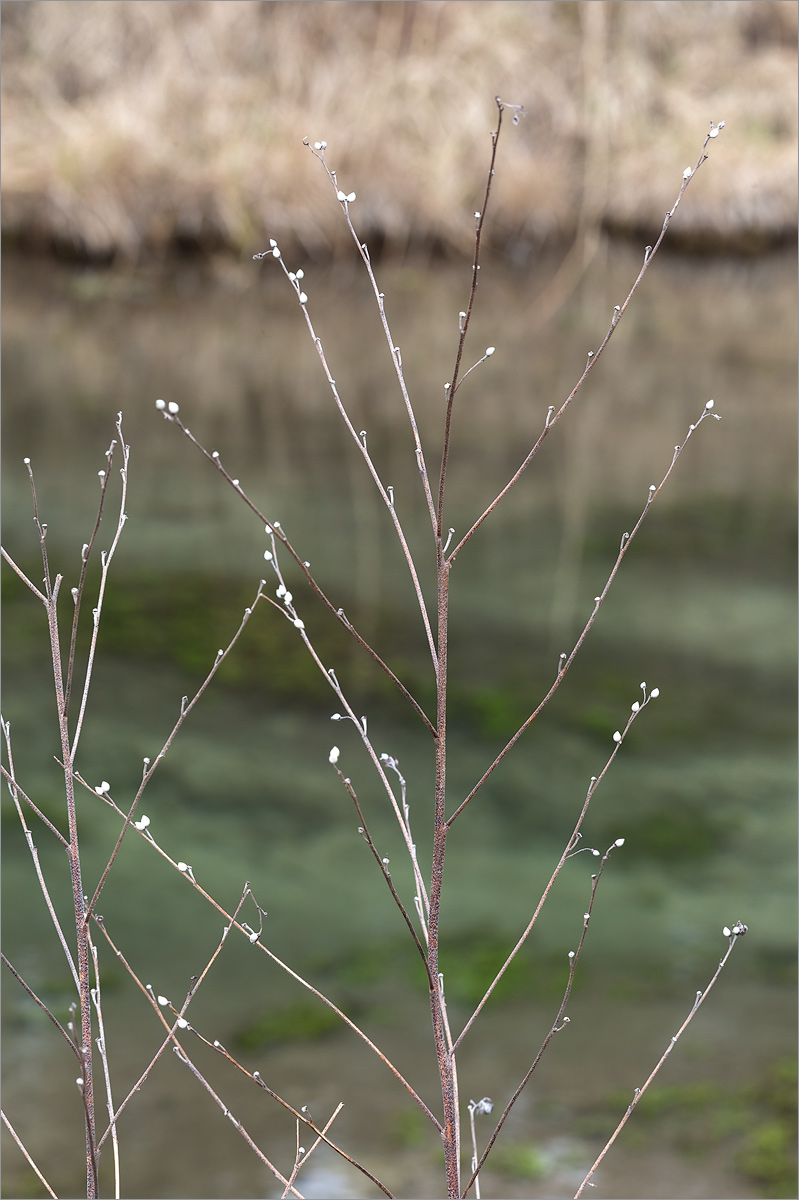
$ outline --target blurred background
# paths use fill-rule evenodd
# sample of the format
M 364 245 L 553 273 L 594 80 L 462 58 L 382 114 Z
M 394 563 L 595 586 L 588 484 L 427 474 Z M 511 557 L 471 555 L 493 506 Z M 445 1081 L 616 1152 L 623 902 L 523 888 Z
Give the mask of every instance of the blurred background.
M 590 613 L 627 531 L 710 398 L 722 422 L 703 422 L 645 523 L 585 646 L 556 698 L 453 828 L 447 870 L 442 959 L 452 1025 L 459 1030 L 526 922 L 644 680 L 661 694 L 636 723 L 588 815 L 584 842 L 602 849 L 624 836 L 603 877 L 569 1015 L 499 1142 L 484 1195 L 570 1196 L 726 949 L 721 928 L 741 918 L 751 930 L 597 1179 L 596 1197 L 795 1196 L 795 696 L 797 7 L 791 0 L 658 2 L 92 2 L 2 4 L 3 540 L 15 560 L 40 579 L 24 456 L 31 457 L 52 565 L 72 588 L 96 514 L 97 479 L 120 409 L 131 450 L 128 521 L 111 577 L 79 766 L 125 808 L 179 713 L 233 633 L 264 572 L 264 528 L 153 404 L 163 396 L 309 561 L 322 586 L 432 713 L 432 675 L 410 581 L 381 503 L 335 410 L 293 293 L 276 264 L 251 261 L 275 237 L 302 283 L 338 387 L 395 500 L 432 604 L 434 563 L 408 426 L 371 293 L 327 177 L 302 142 L 325 139 L 360 238 L 368 242 L 433 473 L 440 455 L 444 381 L 451 373 L 499 97 L 526 109 L 519 125 L 503 125 L 468 360 L 498 349 L 457 394 L 446 522 L 461 536 L 514 471 L 603 338 L 711 125 L 727 122 L 679 207 L 663 247 L 596 370 L 528 473 L 458 558 L 451 580 L 450 805 L 454 808 L 543 696 Z M 411 896 L 398 838 L 354 731 L 330 723 L 332 696 L 299 642 L 261 609 L 144 794 L 154 838 L 230 908 L 248 879 L 268 915 L 265 941 L 354 1015 L 433 1105 L 436 1093 L 425 985 L 326 756 L 335 741 L 399 888 Z M 436 1195 L 441 1183 L 436 1141 L 385 1070 L 252 948 L 230 942 L 190 1009 L 192 1023 L 319 1120 L 344 1100 L 336 1137 L 400 1195 Z M 172 1055 L 121 1119 L 123 1194 L 145 1197 L 277 1196 L 280 1189 Z M 590 892 L 591 857 L 570 861 L 518 963 L 463 1043 L 461 1097 L 505 1103 L 553 1022 Z M 105 924 L 143 980 L 178 1004 L 218 942 L 220 921 L 138 838 L 129 838 L 102 896 Z M 71 1063 L 22 992 L 4 988 L 4 1108 L 59 1194 L 81 1194 L 82 1131 Z M 12 572 L 5 572 L 4 704 L 21 784 L 56 824 L 65 822 L 44 618 Z M 314 643 L 368 723 L 376 750 L 399 758 L 420 848 L 430 835 L 432 745 L 424 728 L 287 566 L 287 579 Z M 8 794 L 3 798 L 5 953 L 62 1020 L 73 997 Z M 159 1026 L 126 975 L 108 960 L 101 974 L 117 1104 L 160 1045 Z M 264 1150 L 290 1170 L 295 1129 L 261 1096 L 200 1052 L 196 1059 Z M 90 795 L 80 813 L 87 887 L 100 875 L 119 827 Z M 320 1153 L 298 1180 L 306 1197 L 368 1197 L 379 1193 Z M 45 1194 L 4 1130 L 3 1195 Z M 36 843 L 67 921 L 70 897 L 63 854 L 40 833 Z M 109 544 L 113 494 L 101 530 Z

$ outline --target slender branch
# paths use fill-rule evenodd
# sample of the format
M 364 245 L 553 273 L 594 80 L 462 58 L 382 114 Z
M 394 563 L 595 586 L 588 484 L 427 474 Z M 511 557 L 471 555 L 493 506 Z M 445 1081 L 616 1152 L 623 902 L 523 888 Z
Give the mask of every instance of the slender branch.
M 16 782 L 9 723 L 3 721 L 2 728 L 8 757 L 10 772 L 3 768 L 3 773 L 9 781 L 9 787 L 32 860 L 38 883 L 55 931 L 61 945 L 77 991 L 81 990 L 78 970 L 73 956 L 51 898 L 33 838 L 32 832 L 28 826 L 19 799 L 21 790 Z M 51 826 L 69 854 L 70 845 L 55 828 Z
M 550 409 L 544 428 L 533 447 L 513 476 L 475 522 L 449 555 L 449 561 L 453 562 L 461 550 L 526 470 L 532 461 L 546 437 L 568 408 L 604 351 L 658 250 L 685 191 L 691 180 L 707 158 L 706 150 L 711 138 L 717 135 L 719 127 L 706 135 L 700 155 L 694 168 L 683 174 L 683 180 L 677 197 L 671 209 L 666 213 L 662 228 L 654 246 L 646 248 L 643 264 L 623 304 L 615 307 L 610 327 L 596 352 L 590 352 L 583 372 L 571 392 L 556 413 Z
M 420 437 L 413 408 L 407 388 L 403 370 L 401 354 L 393 339 L 385 312 L 384 293 L 380 292 L 374 273 L 366 244 L 360 241 L 351 219 L 349 206 L 352 200 L 339 190 L 336 173 L 328 168 L 325 159 L 326 143 L 321 142 L 311 145 L 308 139 L 304 139 L 304 143 L 322 164 L 341 204 L 349 230 L 364 264 L 375 296 L 383 329 L 409 420 L 415 447 L 415 453 L 433 529 L 436 530 L 436 514 Z
M 704 991 L 698 991 L 692 1007 L 687 1017 L 671 1040 L 660 1059 L 642 1087 L 635 1090 L 633 1099 L 617 1127 L 586 1176 L 575 1195 L 574 1200 L 578 1200 L 587 1186 L 592 1186 L 590 1180 L 613 1144 L 635 1108 L 669 1056 L 677 1041 L 693 1018 L 715 983 L 729 958 L 737 939 L 745 934 L 749 928 L 738 920 L 731 930 L 725 926 L 723 933 L 729 940 L 729 945 L 714 974 Z
M 363 813 L 350 779 L 346 778 L 334 763 L 334 768 L 347 792 L 352 799 L 361 823 L 359 830 L 373 855 L 407 926 L 422 960 L 431 987 L 436 987 L 436 982 L 431 973 L 425 950 L 418 936 L 408 913 L 394 886 L 388 866 L 388 861 L 381 857 L 374 844 Z
M 619 735 L 618 741 L 614 739 L 614 748 L 599 776 L 591 778 L 585 799 L 574 829 L 527 926 L 503 965 L 497 973 L 458 1037 L 453 1047 L 455 1051 L 483 1008 L 502 977 L 527 939 L 535 924 L 555 882 L 568 858 L 579 852 L 575 850 L 581 836 L 581 829 L 591 801 L 600 784 L 610 769 L 625 740 L 632 725 L 642 710 L 659 694 L 656 688 L 634 705 L 623 731 Z
M 101 481 L 100 497 L 95 525 L 88 543 L 84 544 L 81 555 L 81 570 L 78 585 L 72 591 L 74 610 L 72 630 L 69 650 L 67 676 L 65 687 L 65 706 L 68 710 L 72 684 L 79 618 L 89 560 L 99 531 L 110 474 L 111 465 L 116 439 L 113 439 L 106 454 L 107 469 L 99 473 Z M 117 420 L 117 427 L 121 440 L 121 412 Z
M 0 553 L 2 556 L 23 582 L 44 605 L 47 602 L 46 597 L 32 582 L 25 573 L 16 563 L 7 552 L 4 547 L 0 547 Z
M 237 642 L 250 618 L 258 602 L 264 596 L 261 590 L 266 582 L 261 579 L 253 604 L 246 609 L 239 627 L 225 649 L 219 652 L 209 673 L 190 702 L 184 697 L 179 717 L 160 752 L 152 763 L 145 759 L 146 768 L 140 785 L 125 818 L 113 851 L 96 887 L 90 902 L 86 910 L 84 919 L 86 923 L 92 914 L 127 831 L 133 819 L 143 792 L 172 743 L 180 728 Z M 102 789 L 95 788 L 94 791 L 102 795 Z M 77 776 L 86 787 L 85 781 Z
M 408 1092 L 439 1132 L 442 1126 L 415 1090 L 396 1067 L 371 1039 L 340 1009 L 326 996 L 276 955 L 262 941 L 258 940 L 253 944 L 287 974 L 329 1008 L 370 1048 Z M 181 873 L 201 896 L 224 918 L 232 923 L 250 942 L 252 931 L 232 918 L 231 914 L 209 893 L 199 884 L 186 864 L 177 862 L 155 842 L 148 829 L 140 829 L 134 825 L 134 830 L 160 854 L 173 868 Z M 105 794 L 99 797 L 124 820 L 126 814 Z M 78 781 L 90 792 L 95 791 L 77 775 Z
M 610 853 L 621 842 L 617 841 L 604 853 L 598 872 L 592 876 L 592 884 L 590 900 L 583 918 L 583 927 L 577 950 L 569 952 L 569 973 L 563 997 L 553 1024 L 537 1053 L 533 1062 L 507 1104 L 463 1193 L 465 1198 L 476 1180 L 510 1112 L 532 1076 L 552 1038 L 571 1022 L 565 1013 L 571 993 L 576 970 L 584 945 L 599 883 Z
M 392 496 L 384 485 L 368 452 L 366 431 L 356 431 L 342 400 L 328 363 L 320 338 L 316 333 L 308 311 L 307 297 L 280 256 L 279 261 L 284 274 L 291 283 L 297 295 L 301 310 L 336 405 L 349 433 L 363 458 L 391 518 L 409 570 L 428 642 L 434 669 L 437 663 L 436 649 L 426 605 L 414 560 L 401 526 Z M 394 347 L 391 354 L 395 360 L 399 354 L 398 348 Z
M 165 411 L 164 416 L 176 425 L 193 445 L 212 463 L 251 510 L 278 539 L 292 557 L 313 590 L 340 623 L 388 676 L 421 718 L 435 737 L 435 728 L 416 700 L 384 661 L 359 633 L 346 617 L 342 608 L 337 608 L 322 589 L 283 531 L 280 523 L 270 522 L 244 491 L 240 484 L 232 478 L 220 461 L 218 453 L 209 453 L 176 415 Z
M 116 531 L 109 550 L 101 555 L 102 568 L 100 585 L 96 607 L 93 611 L 93 627 L 90 648 L 88 654 L 79 714 L 71 745 L 70 758 L 73 762 L 76 755 L 89 695 L 99 632 L 100 620 L 110 565 L 120 540 L 127 517 L 125 509 L 130 448 L 124 442 L 122 435 L 122 414 L 118 413 L 116 426 L 122 443 L 123 466 L 120 471 L 122 482 L 119 516 Z M 64 703 L 64 711 L 66 719 L 67 696 L 65 690 Z M 107 482 L 107 476 L 103 476 L 103 492 Z M 75 628 L 73 624 L 73 639 L 75 634 Z
M 0 952 L 0 959 L 24 990 L 45 1013 L 69 1045 L 81 1065 L 83 1061 L 80 1051 L 71 1037 L 45 1003 L 37 995 L 7 958 L 4 953 Z
M 181 1029 L 193 1034 L 208 1047 L 218 1053 L 265 1091 L 279 1104 L 310 1129 L 333 1150 L 370 1179 L 390 1198 L 391 1194 L 371 1172 L 327 1137 L 325 1131 L 319 1129 L 306 1112 L 298 1111 L 265 1084 L 258 1071 L 251 1073 L 231 1055 L 218 1040 L 211 1042 L 186 1021 L 184 1014 L 222 948 L 232 927 L 242 928 L 232 915 L 220 943 L 200 977 L 195 980 L 180 1010 L 176 1009 L 165 997 L 156 997 L 151 986 L 143 984 L 132 967 L 110 937 L 100 917 L 94 917 L 112 949 L 152 1007 L 167 1033 L 166 1039 L 145 1072 L 131 1091 L 113 1117 L 116 1123 L 123 1108 L 144 1082 L 158 1059 L 170 1042 L 179 1055 L 228 1115 L 228 1111 L 192 1063 L 183 1046 L 177 1039 L 176 1030 Z M 264 1157 L 244 1130 L 245 1139 L 286 1187 L 289 1183 Z M 245 899 L 252 894 L 248 883 L 234 912 L 238 913 Z M 163 1008 L 169 1008 L 177 1019 L 172 1025 L 165 1019 Z M 231 1117 L 241 1132 L 243 1127 Z M 109 1134 L 107 1129 L 102 1140 Z
M 467 307 L 460 320 L 460 334 L 452 377 L 447 387 L 446 413 L 436 515 L 436 535 L 439 540 L 442 536 L 444 497 L 449 452 L 452 410 L 455 393 L 459 385 L 459 373 L 478 283 L 479 262 L 482 234 L 494 176 L 496 158 L 505 104 L 496 96 L 498 112 L 497 128 L 492 134 L 492 151 L 481 213 L 476 214 L 476 228 L 471 287 Z M 516 109 L 516 120 L 523 110 L 516 106 L 508 106 Z
M 114 1109 L 109 1065 L 101 998 L 101 990 L 97 948 L 89 935 L 89 946 L 94 969 L 95 987 L 92 991 L 92 997 L 97 1015 L 99 1034 L 97 1044 L 101 1059 L 106 1090 L 106 1102 L 111 1125 L 111 1130 L 114 1164 L 115 1196 L 116 1200 L 120 1199 L 120 1165 L 118 1131 L 114 1117 Z
M 50 1195 L 55 1200 L 57 1200 L 57 1196 L 37 1166 L 10 1122 L 4 1112 L 0 1110 L 0 1117 L 31 1167 Z
M 447 820 L 450 826 L 471 801 L 506 755 L 550 701 L 561 684 L 594 623 L 619 569 L 621 563 L 640 528 L 653 502 L 669 478 L 683 450 L 699 425 L 708 417 L 720 420 L 720 416 L 712 411 L 714 402 L 710 400 L 706 405 L 696 423 L 691 425 L 683 442 L 675 447 L 672 460 L 659 485 L 650 487 L 645 505 L 632 531 L 623 535 L 618 555 L 601 594 L 595 598 L 594 607 L 570 654 L 560 662 L 556 679 L 540 703 L 505 746 L 467 796 Z

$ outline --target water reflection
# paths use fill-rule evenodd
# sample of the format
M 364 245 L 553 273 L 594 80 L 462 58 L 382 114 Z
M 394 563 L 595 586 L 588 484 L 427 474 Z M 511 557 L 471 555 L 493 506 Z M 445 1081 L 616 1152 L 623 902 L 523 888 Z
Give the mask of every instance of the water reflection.
M 759 1074 L 786 1041 L 779 973 L 793 943 L 793 790 L 793 571 L 788 565 L 794 507 L 794 272 L 791 263 L 697 265 L 665 260 L 651 275 L 572 416 L 458 562 L 452 578 L 452 797 L 463 796 L 546 689 L 601 590 L 619 541 L 711 395 L 724 420 L 699 432 L 630 557 L 590 642 L 540 729 L 534 726 L 452 839 L 446 912 L 455 1015 L 463 1022 L 480 957 L 519 935 L 592 775 L 597 773 L 644 677 L 663 693 L 603 792 L 586 839 L 626 837 L 625 858 L 606 881 L 569 1041 L 558 1046 L 513 1135 L 555 1142 L 581 1094 L 637 1084 L 721 952 L 719 928 L 741 916 L 754 932 L 684 1065 L 680 1079 L 723 1078 L 732 1087 Z M 53 560 L 71 575 L 91 524 L 97 471 L 120 408 L 132 449 L 131 504 L 80 769 L 127 795 L 225 631 L 232 632 L 263 568 L 264 533 L 190 446 L 156 416 L 155 397 L 178 401 L 186 424 L 225 462 L 271 519 L 279 518 L 330 594 L 430 703 L 429 659 L 419 630 L 405 634 L 415 597 L 377 497 L 334 410 L 301 319 L 279 279 L 228 266 L 206 279 L 189 267 L 168 284 L 142 276 L 93 275 L 8 259 L 4 265 L 4 538 L 19 561 L 33 562 L 29 499 L 20 457 L 32 457 Z M 394 976 L 363 982 L 382 944 L 401 957 L 392 908 L 379 897 L 344 797 L 331 796 L 329 703 L 262 623 L 229 678 L 202 705 L 153 782 L 146 805 L 156 837 L 228 903 L 248 877 L 269 913 L 269 945 L 364 1010 L 363 1021 L 422 1079 L 430 1073 L 423 993 Z M 540 277 L 493 268 L 482 285 L 473 346 L 498 349 L 458 396 L 447 524 L 465 530 L 527 453 L 551 404 L 568 394 L 638 266 L 617 247 L 600 257 L 573 301 L 544 328 L 529 328 Z M 396 502 L 430 597 L 431 559 L 411 443 L 373 306 L 358 274 L 342 267 L 308 272 L 311 306 L 339 387 Z M 429 1188 L 435 1147 L 408 1148 L 399 1132 L 404 1102 L 345 1036 L 261 1049 L 258 1066 L 314 1111 L 346 1098 L 341 1132 L 416 1192 Z M 168 1158 L 194 1160 L 196 1195 L 262 1195 L 271 1189 L 174 1063 L 163 1065 L 129 1115 L 126 1188 L 140 1195 L 179 1195 L 160 1165 Z M 103 897 L 105 918 L 155 989 L 180 997 L 214 946 L 206 911 L 131 843 Z M 562 957 L 579 927 L 590 868 L 578 860 L 542 926 L 517 992 L 486 1013 L 464 1058 L 464 1088 L 503 1093 L 529 1049 L 531 1022 L 545 1032 Z M 401 267 L 380 274 L 432 467 L 464 282 L 462 270 Z M 16 730 L 18 768 L 47 804 L 57 805 L 45 663 L 23 599 L 12 592 L 7 611 L 19 634 L 6 643 L 7 712 Z M 428 833 L 429 739 L 396 708 L 350 643 L 330 644 L 340 679 L 369 715 L 378 745 L 401 758 L 420 846 Z M 224 1042 L 298 999 L 281 975 L 253 972 L 252 957 L 234 946 L 193 1007 L 195 1025 Z M 31 913 L 24 929 L 8 927 L 5 943 L 62 1012 L 57 958 L 14 831 L 3 881 L 10 910 Z M 133 1082 L 156 1032 L 124 976 L 109 974 L 106 1008 L 116 1030 L 118 1079 Z M 13 1038 L 7 1060 L 9 1096 L 29 1091 L 43 1038 L 25 1006 L 5 991 Z M 401 862 L 395 834 L 358 756 L 357 736 L 335 733 L 388 855 Z M 48 1131 L 74 1119 L 74 1083 L 43 1073 L 36 1100 Z M 85 816 L 89 875 L 100 871 L 116 827 L 94 808 Z M 720 1195 L 748 1195 L 718 1158 L 707 1169 Z M 545 1182 L 494 1180 L 493 1194 L 550 1195 Z M 250 1113 L 253 1097 L 220 1073 L 231 1108 Z M 623 1162 L 607 1195 L 641 1194 L 641 1174 L 625 1178 Z M 266 1135 L 285 1159 L 294 1133 L 278 1124 Z M 58 1173 L 72 1150 L 33 1145 Z M 746 1016 L 764 1003 L 779 1017 L 767 1024 Z M 60 856 L 42 846 L 46 865 L 59 872 Z M 727 1053 L 746 1029 L 747 1053 Z

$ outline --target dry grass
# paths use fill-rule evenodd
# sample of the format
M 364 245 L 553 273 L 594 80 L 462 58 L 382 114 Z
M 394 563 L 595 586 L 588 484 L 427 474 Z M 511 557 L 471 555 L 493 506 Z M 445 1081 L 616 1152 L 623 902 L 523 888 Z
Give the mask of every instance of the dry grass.
M 792 0 L 649 0 L 566 2 L 299 0 L 173 0 L 21 0 L 3 4 L 2 113 L 3 229 L 21 240 L 74 248 L 80 253 L 130 258 L 177 240 L 249 251 L 267 235 L 298 242 L 315 255 L 337 250 L 342 225 L 301 138 L 325 138 L 343 185 L 358 192 L 358 225 L 397 250 L 422 243 L 468 254 L 472 239 L 471 219 L 497 93 L 528 108 L 499 177 L 494 238 L 521 248 L 574 236 L 574 231 L 604 222 L 625 230 L 657 227 L 684 165 L 693 159 L 710 120 L 726 119 L 725 170 L 698 179 L 679 230 L 684 237 L 755 246 L 785 235 L 796 224 L 796 7 Z M 651 152 L 640 153 L 649 126 Z

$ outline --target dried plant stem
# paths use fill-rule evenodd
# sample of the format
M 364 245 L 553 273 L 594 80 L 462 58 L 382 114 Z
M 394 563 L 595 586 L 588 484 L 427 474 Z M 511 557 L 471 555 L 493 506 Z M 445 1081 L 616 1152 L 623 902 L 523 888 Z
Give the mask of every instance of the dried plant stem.
M 621 1120 L 584 1179 L 573 1199 L 578 1200 L 587 1186 L 592 1186 L 589 1182 L 626 1123 L 635 1108 L 669 1056 L 679 1038 L 692 1020 L 717 980 L 727 962 L 738 938 L 747 932 L 747 927 L 738 921 L 731 930 L 724 930 L 730 940 L 727 948 L 704 992 L 698 991 L 695 1000 L 687 1017 L 671 1040 L 660 1059 L 641 1088 L 636 1088 L 633 1099 Z
M 251 617 L 259 600 L 264 597 L 261 589 L 265 582 L 260 580 L 258 590 L 251 606 L 246 609 L 239 626 L 225 649 L 218 653 L 211 669 L 191 701 L 184 696 L 179 717 L 162 748 L 152 763 L 147 760 L 143 777 L 133 801 L 127 813 L 116 843 L 86 911 L 84 921 L 88 921 L 94 910 L 107 878 L 121 847 L 122 842 L 133 819 L 143 792 L 186 719 L 237 642 Z
M 415 454 L 433 529 L 436 530 L 436 513 L 422 446 L 415 415 L 408 391 L 403 371 L 401 354 L 393 339 L 385 311 L 384 294 L 379 290 L 366 243 L 361 242 L 352 222 L 349 207 L 349 200 L 340 200 L 348 228 L 364 264 L 375 296 L 382 326 L 409 420 L 415 447 Z M 338 197 L 339 193 L 336 172 L 331 170 L 327 165 L 324 154 L 324 146 L 320 144 L 318 149 L 305 138 L 305 143 L 317 159 L 321 162 Z
M 582 933 L 576 951 L 570 952 L 569 957 L 570 964 L 568 977 L 563 997 L 554 1021 L 531 1065 L 509 1100 L 463 1193 L 463 1197 L 467 1196 L 470 1189 L 475 1182 L 510 1112 L 532 1076 L 552 1038 L 569 1023 L 569 1018 L 564 1015 L 571 993 L 576 970 L 584 945 L 600 879 L 610 854 L 616 843 L 604 853 L 598 872 L 592 876 L 591 895 L 587 910 L 584 915 Z
M 365 640 L 346 617 L 342 608 L 337 608 L 324 592 L 279 525 L 269 521 L 249 497 L 239 483 L 233 479 L 221 463 L 218 454 L 208 451 L 182 422 L 178 416 L 165 412 L 165 418 L 175 424 L 187 438 L 217 469 L 256 516 L 269 528 L 295 561 L 313 590 L 339 622 L 387 675 L 421 718 L 431 733 L 435 736 L 435 727 L 412 695 L 385 662 Z
M 56 1194 L 39 1169 L 4 1112 L 0 1111 L 0 1117 L 31 1167 L 53 1200 L 57 1200 Z
M 599 775 L 591 779 L 583 805 L 574 829 L 558 862 L 543 892 L 536 908 L 527 926 L 503 965 L 494 977 L 482 998 L 464 1026 L 453 1047 L 456 1050 L 490 997 L 495 988 L 529 936 L 535 924 L 555 882 L 568 858 L 572 856 L 581 836 L 581 827 L 587 814 L 590 803 L 597 789 L 612 765 L 634 721 L 651 699 L 650 693 L 630 715 L 619 740 Z M 605 858 L 601 862 L 604 867 Z
M 675 213 L 685 191 L 696 172 L 707 159 L 706 151 L 712 135 L 712 131 L 705 138 L 697 163 L 688 175 L 684 175 L 678 195 L 671 209 L 666 213 L 662 229 L 653 247 L 647 247 L 642 267 L 622 305 L 615 307 L 611 323 L 597 351 L 589 354 L 585 369 L 572 390 L 560 407 L 547 421 L 538 439 L 515 473 L 454 548 L 449 556 L 449 562 L 453 561 L 478 529 L 516 483 L 533 460 L 546 437 L 561 418 L 580 390 L 610 341 L 613 333 L 662 243 L 671 220 Z
M 659 485 L 651 487 L 644 507 L 631 532 L 623 534 L 619 553 L 602 591 L 596 598 L 592 612 L 570 653 L 559 666 L 557 677 L 544 697 L 537 707 L 508 742 L 470 792 L 448 819 L 450 825 L 457 819 L 485 783 L 502 760 L 543 710 L 557 691 L 594 623 L 632 541 L 637 534 L 655 498 L 660 492 L 669 478 L 682 452 L 698 426 L 709 416 L 717 420 L 721 418 L 711 410 L 714 402 L 710 401 L 705 407 L 696 423 L 691 425 L 683 442 L 675 447 L 672 460 Z
M 491 134 L 492 150 L 482 209 L 476 216 L 476 230 L 471 283 L 469 298 L 460 323 L 460 333 L 452 376 L 447 388 L 445 422 L 435 527 L 437 540 L 441 541 L 443 529 L 443 513 L 450 440 L 453 401 L 458 387 L 463 352 L 468 332 L 478 283 L 479 261 L 482 234 L 495 171 L 495 164 L 505 104 L 496 96 L 498 112 L 497 129 Z
M 320 1129 L 305 1112 L 298 1111 L 265 1084 L 258 1072 L 251 1073 L 241 1064 L 217 1041 L 212 1042 L 187 1022 L 184 1015 L 203 980 L 220 952 L 232 927 L 241 928 L 235 916 L 251 892 L 248 883 L 218 946 L 201 975 L 195 980 L 180 1010 L 176 1010 L 168 1001 L 163 1005 L 155 996 L 151 987 L 142 983 L 135 971 L 110 936 L 102 918 L 94 918 L 115 954 L 150 1004 L 168 1035 L 146 1070 L 115 1113 L 113 1119 L 115 1124 L 129 1100 L 137 1093 L 170 1042 L 178 1056 L 189 1068 L 198 1080 L 230 1118 L 253 1150 L 284 1186 L 290 1186 L 289 1182 L 262 1153 L 241 1125 L 232 1115 L 211 1086 L 194 1064 L 176 1035 L 177 1028 L 184 1028 L 207 1046 L 224 1057 L 242 1073 L 264 1090 L 282 1107 L 305 1125 L 332 1149 L 372 1181 L 390 1198 L 391 1194 L 371 1172 L 327 1137 L 325 1129 Z M 165 1006 L 171 1009 L 177 1019 L 171 1026 L 162 1012 Z M 108 1136 L 110 1125 L 100 1142 Z

